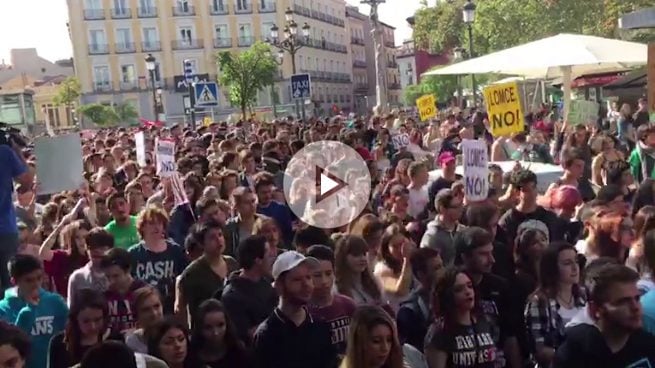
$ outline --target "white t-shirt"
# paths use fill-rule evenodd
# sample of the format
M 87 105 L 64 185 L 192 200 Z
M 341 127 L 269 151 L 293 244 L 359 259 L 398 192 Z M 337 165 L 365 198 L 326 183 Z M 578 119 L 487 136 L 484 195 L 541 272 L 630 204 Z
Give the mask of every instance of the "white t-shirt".
M 427 189 L 427 186 L 423 186 L 422 188 L 418 189 L 413 188 L 409 189 L 408 214 L 416 219 L 425 208 L 429 201 L 429 197 Z
M 576 315 L 582 311 L 586 310 L 586 308 L 584 307 L 574 307 L 569 309 L 564 307 L 565 306 L 561 306 L 558 310 L 558 314 L 559 314 L 562 320 L 564 325 L 568 324 Z

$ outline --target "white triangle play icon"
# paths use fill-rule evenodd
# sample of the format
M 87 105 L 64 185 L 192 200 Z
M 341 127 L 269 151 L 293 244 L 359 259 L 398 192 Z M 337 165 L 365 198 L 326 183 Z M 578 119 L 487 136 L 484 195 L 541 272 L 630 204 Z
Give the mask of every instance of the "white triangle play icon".
M 326 175 L 325 174 L 321 174 L 320 181 L 320 194 L 323 195 L 335 188 L 340 184 L 333 180 Z

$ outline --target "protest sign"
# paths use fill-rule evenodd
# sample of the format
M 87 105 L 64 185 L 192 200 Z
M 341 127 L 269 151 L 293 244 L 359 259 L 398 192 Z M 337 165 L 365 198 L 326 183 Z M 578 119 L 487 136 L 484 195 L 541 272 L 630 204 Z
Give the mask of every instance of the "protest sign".
M 462 143 L 463 160 L 465 184 L 465 195 L 468 201 L 482 201 L 487 199 L 488 193 L 488 151 L 485 141 L 464 139 Z
M 647 97 L 648 109 L 650 113 L 650 121 L 655 123 L 655 42 L 648 43 L 647 62 Z
M 524 131 L 524 117 L 522 109 L 517 82 L 511 82 L 502 84 L 488 86 L 484 90 L 484 96 L 492 132 L 493 137 L 505 136 Z
M 167 178 L 172 176 L 176 171 L 176 166 L 174 154 L 175 152 L 175 142 L 167 140 L 162 140 L 158 139 L 156 142 L 156 161 L 157 175 L 163 178 Z
M 37 194 L 50 194 L 68 190 L 75 190 L 80 189 L 85 180 L 83 174 L 83 165 L 81 140 L 78 133 L 49 137 L 40 137 L 35 140 L 36 171 L 37 181 Z
M 599 109 L 599 105 L 597 102 L 584 100 L 572 100 L 570 105 L 569 112 L 567 117 L 567 121 L 569 125 L 580 125 L 589 123 L 593 122 L 595 123 L 598 117 Z
M 392 145 L 393 143 L 395 149 L 398 150 L 402 148 L 407 147 L 409 144 L 409 136 L 406 132 L 401 134 L 397 134 L 393 136 L 392 137 Z
M 421 122 L 435 117 L 437 112 L 435 99 L 434 95 L 424 95 L 416 100 L 417 107 L 419 111 L 419 115 Z
M 140 166 L 143 167 L 147 166 L 146 157 L 145 139 L 144 132 L 137 132 L 135 135 L 135 139 L 136 153 L 137 161 Z

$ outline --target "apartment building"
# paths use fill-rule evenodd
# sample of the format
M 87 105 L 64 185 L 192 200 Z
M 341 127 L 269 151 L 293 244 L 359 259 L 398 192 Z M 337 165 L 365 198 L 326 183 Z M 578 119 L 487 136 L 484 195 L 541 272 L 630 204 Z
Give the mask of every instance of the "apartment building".
M 402 90 L 400 80 L 399 66 L 396 59 L 395 32 L 395 27 L 380 21 L 382 28 L 382 37 L 385 50 L 386 63 L 387 69 L 386 74 L 387 96 L 387 101 L 390 107 L 396 107 L 402 105 Z
M 145 59 L 149 53 L 156 58 L 155 80 L 157 88 L 161 90 L 161 100 L 168 119 L 180 119 L 184 114 L 184 96 L 189 94 L 183 76 L 183 59 L 191 60 L 195 79 L 213 81 L 217 78 L 216 52 L 230 50 L 244 50 L 259 40 L 268 40 L 273 25 L 283 26 L 287 8 L 292 8 L 296 22 L 301 25 L 307 22 L 311 27 L 311 35 L 307 45 L 296 54 L 297 72 L 306 71 L 312 74 L 315 100 L 327 104 L 338 103 L 348 106 L 351 87 L 350 56 L 347 49 L 344 0 L 76 0 L 68 0 L 69 20 L 76 70 L 82 86 L 82 102 L 118 103 L 127 102 L 133 103 L 145 118 L 154 118 L 153 93 Z M 291 102 L 288 79 L 292 73 L 290 56 L 286 53 L 274 90 L 282 104 Z M 273 95 L 269 89 L 261 92 L 258 101 L 258 105 L 271 105 Z M 219 87 L 220 103 L 218 110 L 232 110 L 226 98 L 227 91 Z
M 376 84 L 375 73 L 375 64 L 374 60 L 375 56 L 373 44 L 371 36 L 371 28 L 368 16 L 360 13 L 357 7 L 349 6 L 346 9 L 347 22 L 350 33 L 350 51 L 352 59 L 353 87 L 353 107 L 355 112 L 364 113 L 370 110 L 375 104 L 375 88 Z

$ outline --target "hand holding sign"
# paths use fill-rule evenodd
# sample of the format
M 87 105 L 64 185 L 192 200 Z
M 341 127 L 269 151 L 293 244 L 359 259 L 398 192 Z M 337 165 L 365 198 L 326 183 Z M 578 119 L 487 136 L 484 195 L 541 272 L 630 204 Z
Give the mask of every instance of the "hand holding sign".
M 171 141 L 158 139 L 156 143 L 156 152 L 157 174 L 159 176 L 162 178 L 166 178 L 170 177 L 174 174 L 176 170 L 176 166 L 174 154 L 175 150 L 175 143 Z

